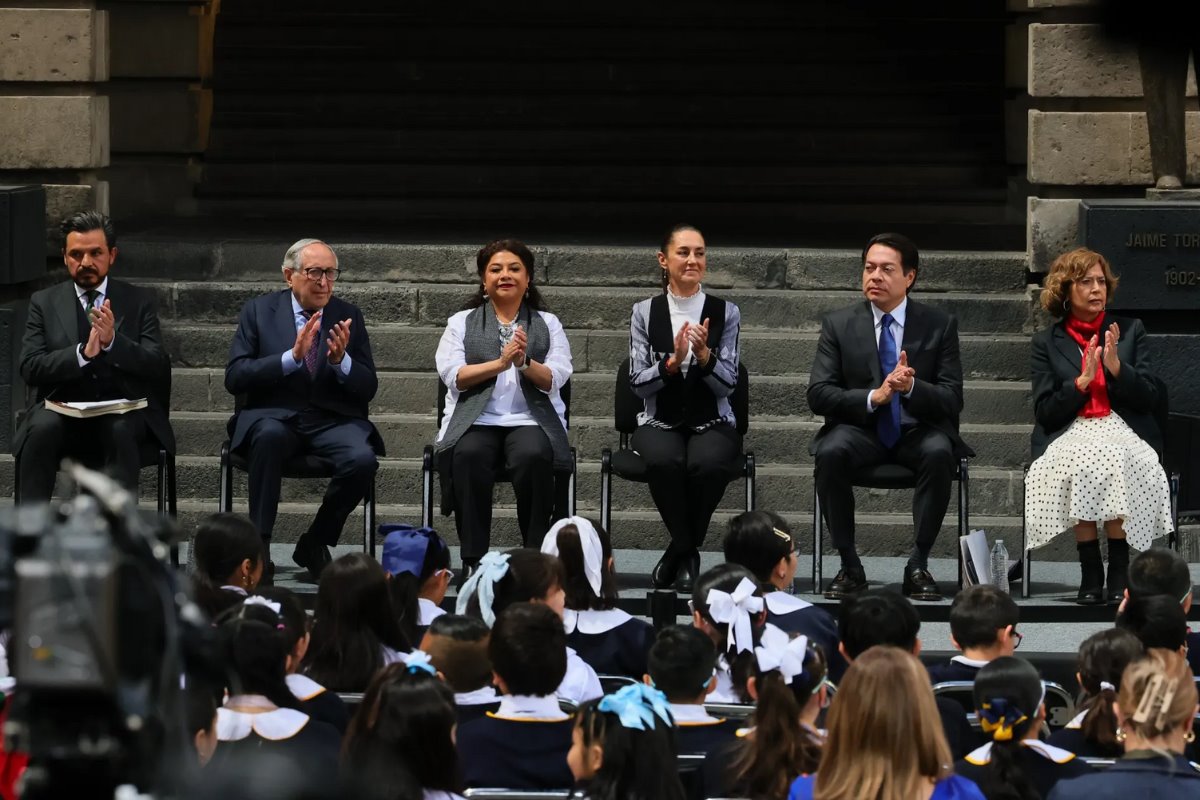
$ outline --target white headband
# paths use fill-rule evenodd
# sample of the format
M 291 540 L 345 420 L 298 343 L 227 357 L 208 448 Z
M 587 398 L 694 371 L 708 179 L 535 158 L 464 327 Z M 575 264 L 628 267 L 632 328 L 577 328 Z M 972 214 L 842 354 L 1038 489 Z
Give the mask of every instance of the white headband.
M 560 530 L 569 525 L 575 526 L 579 534 L 583 555 L 585 576 L 593 592 L 598 598 L 601 594 L 603 551 L 599 536 L 591 522 L 580 516 L 570 516 L 555 522 L 544 537 L 541 547 L 542 554 L 560 557 L 557 540 Z
M 773 625 L 768 624 L 762 632 L 759 646 L 754 649 L 760 672 L 779 671 L 783 677 L 785 684 L 791 685 L 794 677 L 803 674 L 808 642 L 807 637 L 802 635 L 793 639 L 784 631 Z
M 749 650 L 753 647 L 751 614 L 757 614 L 762 611 L 764 604 L 763 598 L 754 594 L 757 589 L 756 583 L 747 578 L 743 578 L 732 594 L 716 589 L 711 589 L 706 600 L 709 610 L 709 615 L 716 623 L 728 624 L 728 641 L 740 652 Z
M 456 603 L 456 613 L 461 615 L 466 613 L 471 596 L 478 594 L 478 601 L 481 618 L 489 628 L 493 627 L 495 620 L 495 614 L 493 607 L 495 584 L 507 574 L 509 569 L 509 554 L 492 551 L 484 555 L 473 574 L 465 583 L 459 592 Z

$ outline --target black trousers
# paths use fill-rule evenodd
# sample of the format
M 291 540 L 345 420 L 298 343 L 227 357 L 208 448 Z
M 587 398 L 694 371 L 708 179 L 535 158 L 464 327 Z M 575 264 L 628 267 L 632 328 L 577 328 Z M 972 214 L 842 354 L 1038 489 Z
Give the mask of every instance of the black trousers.
M 737 474 L 738 460 L 742 450 L 742 437 L 733 426 L 718 424 L 700 433 L 683 430 L 668 430 L 646 425 L 639 426 L 631 438 L 631 447 L 641 455 L 647 466 L 648 482 L 652 497 L 671 538 L 671 547 L 674 551 L 689 553 L 703 544 L 713 514 L 718 506 L 731 479 Z
M 320 506 L 307 532 L 326 546 L 336 545 L 348 516 L 365 497 L 378 466 L 377 457 L 369 441 L 372 431 L 370 424 L 362 420 L 333 416 L 323 413 L 303 412 L 290 420 L 261 419 L 251 428 L 242 449 L 246 454 L 249 471 L 249 498 L 250 516 L 265 542 L 270 542 L 277 514 L 284 463 L 301 453 L 310 453 L 329 460 L 335 469 Z
M 548 437 L 540 426 L 521 426 L 509 427 L 474 425 L 459 438 L 452 451 L 452 474 L 455 522 L 463 559 L 479 559 L 489 550 L 494 486 L 499 470 L 506 470 L 511 480 L 516 498 L 518 523 L 524 546 L 531 547 L 539 546 L 552 521 L 554 502 L 553 452 Z
M 912 469 L 917 476 L 913 504 L 913 517 L 917 544 L 931 548 L 940 530 L 948 505 L 956 460 L 951 440 L 946 434 L 926 425 L 918 424 L 904 427 L 896 447 L 890 452 L 880 443 L 874 432 L 857 426 L 843 424 L 832 428 L 819 441 L 815 458 L 815 479 L 817 493 L 834 546 L 839 548 L 854 547 L 855 538 L 854 499 L 850 478 L 857 469 L 892 461 Z
M 60 461 L 67 456 L 81 457 L 87 463 L 100 463 L 104 471 L 136 494 L 139 480 L 141 443 L 149 434 L 142 411 L 133 411 L 120 415 L 105 415 L 88 419 L 67 417 L 46 409 L 35 407 L 29 411 L 28 432 L 20 454 L 20 478 L 19 495 L 22 502 L 43 502 L 51 498 Z

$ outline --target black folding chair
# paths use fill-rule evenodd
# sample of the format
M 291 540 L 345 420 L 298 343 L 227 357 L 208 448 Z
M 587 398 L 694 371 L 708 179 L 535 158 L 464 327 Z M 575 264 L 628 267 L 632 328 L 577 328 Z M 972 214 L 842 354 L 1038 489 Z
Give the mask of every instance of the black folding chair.
M 1044 704 L 1046 708 L 1046 725 L 1055 730 L 1065 727 L 1077 714 L 1074 699 L 1060 684 L 1050 681 L 1043 681 L 1045 692 Z M 961 705 L 975 728 L 979 724 L 974 713 L 973 681 L 945 681 L 933 685 L 933 692 L 935 696 L 949 697 Z
M 576 506 L 577 459 L 576 448 L 570 447 L 571 467 L 569 472 L 556 472 L 554 484 L 554 518 L 558 519 L 575 515 Z M 433 489 L 433 476 L 440 468 L 439 453 L 433 444 L 426 444 L 423 450 L 422 465 L 422 526 L 432 527 L 434 510 Z M 436 425 L 440 432 L 444 417 L 447 388 L 439 377 L 436 401 L 437 405 Z M 571 381 L 569 380 L 559 389 L 565 408 L 565 417 L 569 431 L 571 408 Z M 507 470 L 501 467 L 496 476 L 496 483 L 511 481 Z M 442 507 L 443 516 L 451 516 L 453 509 L 445 502 Z
M 626 358 L 617 370 L 614 397 L 614 426 L 619 434 L 619 445 L 616 451 L 606 447 L 601 453 L 601 526 L 611 535 L 612 478 L 614 474 L 625 480 L 641 483 L 647 483 L 647 469 L 644 459 L 629 446 L 630 438 L 637 428 L 637 416 L 644 408 L 643 400 L 635 395 L 630 387 L 630 361 Z M 748 370 L 742 361 L 738 370 L 738 379 L 730 403 L 738 433 L 744 437 L 748 429 L 749 401 Z M 751 511 L 756 507 L 755 460 L 753 451 L 745 451 L 740 459 L 734 459 L 731 477 L 745 476 L 745 511 Z
M 877 489 L 910 489 L 916 486 L 916 473 L 907 467 L 892 463 L 885 463 L 860 469 L 851 476 L 850 482 L 852 486 Z M 812 573 L 814 593 L 820 593 L 822 582 L 824 521 L 818 493 L 814 487 L 813 550 Z M 954 478 L 958 483 L 958 529 L 960 537 L 969 534 L 969 479 L 968 458 L 960 455 Z M 960 555 L 958 559 L 958 586 L 962 586 L 963 561 Z

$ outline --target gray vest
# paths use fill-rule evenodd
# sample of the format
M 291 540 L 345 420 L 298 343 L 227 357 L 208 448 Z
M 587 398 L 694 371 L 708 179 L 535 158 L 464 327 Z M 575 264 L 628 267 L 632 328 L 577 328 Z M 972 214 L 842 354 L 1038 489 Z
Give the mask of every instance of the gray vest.
M 567 472 L 571 467 L 570 449 L 566 432 L 548 395 L 522 375 L 520 379 L 520 387 L 532 416 L 548 437 L 552 448 L 554 470 Z M 501 349 L 498 321 L 491 303 L 487 302 L 467 314 L 463 341 L 466 364 L 479 364 L 499 358 Z M 491 378 L 460 393 L 444 437 L 437 445 L 439 452 L 453 447 L 462 435 L 474 424 L 483 411 L 495 388 L 496 380 Z M 549 330 L 540 314 L 523 304 L 516 317 L 527 333 L 527 357 L 543 363 L 550 346 Z

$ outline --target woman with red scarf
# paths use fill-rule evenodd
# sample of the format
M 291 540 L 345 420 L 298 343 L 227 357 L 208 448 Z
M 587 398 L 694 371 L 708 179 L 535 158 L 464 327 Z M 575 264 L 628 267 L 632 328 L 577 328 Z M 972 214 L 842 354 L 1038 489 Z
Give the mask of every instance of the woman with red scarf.
M 1162 449 L 1162 437 L 1153 415 L 1159 395 L 1148 369 L 1145 328 L 1140 320 L 1108 314 L 1105 308 L 1119 282 L 1105 258 L 1093 251 L 1080 247 L 1055 259 L 1041 293 L 1041 305 L 1060 321 L 1032 338 L 1032 379 L 1035 420 L 1031 449 L 1034 459 L 1025 480 L 1025 512 L 1029 547 L 1040 547 L 1068 529 L 1073 528 L 1083 574 L 1076 602 L 1083 604 L 1119 603 L 1126 587 L 1130 545 L 1141 552 L 1172 530 L 1167 479 L 1155 451 Z M 1107 584 L 1098 539 L 1098 528 L 1103 525 L 1109 557 Z

